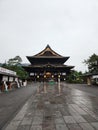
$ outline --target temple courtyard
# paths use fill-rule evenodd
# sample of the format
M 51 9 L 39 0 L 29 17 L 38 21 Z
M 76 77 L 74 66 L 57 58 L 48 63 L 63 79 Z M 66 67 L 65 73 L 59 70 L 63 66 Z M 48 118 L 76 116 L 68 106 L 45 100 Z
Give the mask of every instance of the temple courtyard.
M 12 118 L 8 120 L 6 124 L 2 129 L 3 130 L 98 130 L 98 88 L 96 87 L 84 85 L 67 84 L 63 82 L 60 83 L 48 82 L 40 83 L 33 83 L 29 84 L 29 87 L 34 88 L 34 93 L 32 90 L 32 94 L 20 109 L 16 112 Z M 28 87 L 24 88 L 28 90 Z M 26 92 L 24 95 L 26 96 Z

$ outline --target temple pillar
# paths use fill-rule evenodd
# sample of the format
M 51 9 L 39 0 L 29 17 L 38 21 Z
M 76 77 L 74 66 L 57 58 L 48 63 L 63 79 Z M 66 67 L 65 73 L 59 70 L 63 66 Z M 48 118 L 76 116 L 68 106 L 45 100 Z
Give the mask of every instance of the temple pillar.
M 61 77 L 59 73 L 58 75 L 58 83 L 60 83 L 60 77 Z

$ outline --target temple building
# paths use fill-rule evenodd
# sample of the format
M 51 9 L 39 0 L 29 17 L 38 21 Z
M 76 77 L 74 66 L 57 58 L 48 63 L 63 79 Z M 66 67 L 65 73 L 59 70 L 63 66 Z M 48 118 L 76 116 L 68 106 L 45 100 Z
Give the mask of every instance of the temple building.
M 32 79 L 34 81 L 46 81 L 53 80 L 58 81 L 58 78 L 63 81 L 66 80 L 66 77 L 69 73 L 72 68 L 74 68 L 74 66 L 70 66 L 63 64 L 70 58 L 68 57 L 64 57 L 59 54 L 53 50 L 51 48 L 48 44 L 46 47 L 46 48 L 37 54 L 33 56 L 27 56 L 28 61 L 29 59 L 30 65 L 26 66 L 23 66 L 24 69 L 29 73 L 30 77 L 30 79 Z

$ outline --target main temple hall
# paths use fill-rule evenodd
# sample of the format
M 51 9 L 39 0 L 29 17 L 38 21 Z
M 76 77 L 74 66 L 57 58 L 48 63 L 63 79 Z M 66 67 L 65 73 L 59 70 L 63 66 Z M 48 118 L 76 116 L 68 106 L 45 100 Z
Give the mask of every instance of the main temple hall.
M 65 65 L 65 62 L 71 57 L 65 57 L 61 55 L 56 52 L 48 45 L 47 45 L 44 50 L 43 50 L 37 54 L 32 56 L 27 56 L 28 61 L 29 59 L 30 64 L 26 66 L 23 66 L 23 67 L 29 74 L 30 79 L 33 81 L 47 81 L 51 80 L 58 81 L 58 79 L 62 80 L 62 81 L 66 80 L 67 75 L 70 73 L 71 69 L 75 68 L 74 67 L 74 66 Z

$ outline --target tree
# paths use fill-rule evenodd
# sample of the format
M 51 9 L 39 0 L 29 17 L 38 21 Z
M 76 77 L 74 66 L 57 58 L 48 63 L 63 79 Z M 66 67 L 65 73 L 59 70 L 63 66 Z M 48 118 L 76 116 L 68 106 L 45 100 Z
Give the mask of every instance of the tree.
M 12 58 L 7 61 L 7 63 L 5 63 L 1 66 L 3 67 L 11 70 L 16 72 L 18 76 L 22 79 L 24 79 L 28 78 L 28 73 L 23 69 L 22 64 L 21 65 L 22 60 L 20 56 L 15 56 L 17 57 Z
M 79 72 L 75 70 L 72 70 L 70 74 L 68 75 L 67 80 L 68 82 L 73 83 L 83 83 L 83 74 L 80 70 Z
M 83 63 L 85 63 L 88 67 L 88 69 L 90 73 L 94 73 L 98 72 L 98 55 L 95 54 L 91 55 L 86 61 L 85 59 Z
M 22 60 L 20 56 L 16 56 L 16 57 L 9 59 L 8 62 L 9 65 L 17 65 L 21 64 Z

